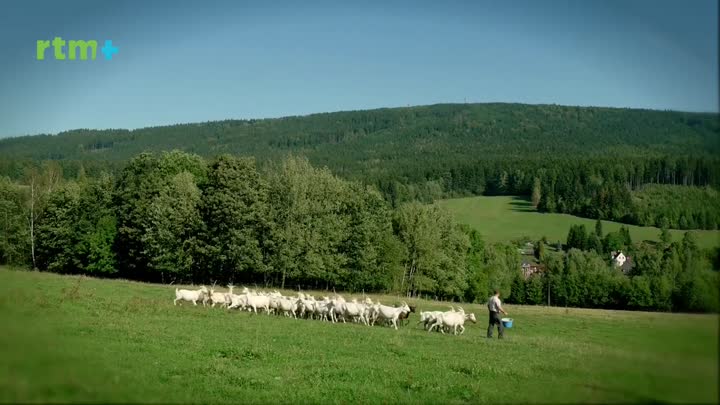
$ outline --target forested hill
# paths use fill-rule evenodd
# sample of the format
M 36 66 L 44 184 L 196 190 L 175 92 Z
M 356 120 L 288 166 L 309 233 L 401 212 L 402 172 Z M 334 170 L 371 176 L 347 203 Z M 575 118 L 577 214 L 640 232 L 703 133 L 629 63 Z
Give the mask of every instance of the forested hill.
M 29 168 L 41 161 L 56 161 L 66 178 L 84 173 L 93 177 L 103 171 L 117 172 L 131 158 L 142 152 L 178 149 L 208 157 L 227 153 L 255 157 L 261 167 L 288 154 L 306 155 L 314 166 L 327 166 L 337 175 L 375 185 L 394 206 L 403 201 L 432 199 L 450 196 L 488 194 L 532 195 L 540 210 L 611 219 L 643 225 L 714 229 L 720 221 L 720 210 L 708 209 L 708 198 L 714 202 L 713 194 L 693 191 L 694 208 L 671 201 L 661 202 L 672 211 L 634 203 L 631 193 L 649 185 L 720 187 L 720 123 L 718 114 L 607 108 L 492 103 L 488 104 L 452 104 L 315 114 L 306 116 L 256 120 L 233 120 L 146 128 L 135 130 L 74 130 L 53 136 L 41 135 L 0 140 L 0 174 L 22 182 Z
M 362 167 L 381 165 L 383 161 L 412 160 L 419 158 L 450 158 L 473 157 L 496 158 L 580 154 L 584 156 L 668 154 L 686 154 L 709 155 L 720 153 L 718 114 L 713 114 L 647 110 L 492 103 L 488 104 L 444 104 L 427 106 L 313 114 L 308 116 L 255 120 L 234 120 L 144 128 L 136 130 L 75 130 L 53 135 L 37 135 L 0 140 L 0 158 L 13 159 L 126 160 L 140 152 L 179 149 L 207 156 L 228 152 L 234 154 L 253 155 L 261 159 L 290 151 L 307 153 L 313 160 L 326 162 L 338 168 L 355 165 Z

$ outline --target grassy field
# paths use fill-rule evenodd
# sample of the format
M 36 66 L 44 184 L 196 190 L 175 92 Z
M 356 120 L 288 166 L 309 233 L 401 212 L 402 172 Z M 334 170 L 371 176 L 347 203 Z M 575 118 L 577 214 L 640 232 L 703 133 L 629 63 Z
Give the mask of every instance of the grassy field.
M 503 341 L 485 339 L 486 314 L 479 305 L 464 305 L 465 310 L 477 312 L 480 323 L 468 326 L 464 336 L 431 334 L 411 325 L 399 329 L 292 319 L 185 305 L 173 307 L 173 287 L 0 269 L 0 311 L 3 327 L 0 344 L 0 402 L 91 402 L 303 403 L 361 403 L 558 402 L 718 402 L 718 316 L 508 306 L 515 323 Z M 416 300 L 419 309 L 444 308 L 448 304 Z M 383 297 L 384 304 L 398 300 L 392 297 Z
M 595 220 L 587 219 L 565 214 L 554 214 L 538 213 L 532 206 L 529 201 L 516 197 L 500 196 L 502 197 L 473 197 L 443 200 L 439 203 L 450 210 L 458 221 L 475 228 L 489 241 L 504 241 L 525 236 L 537 240 L 545 235 L 551 243 L 557 241 L 565 242 L 570 226 L 576 224 L 584 224 L 589 231 L 594 231 Z M 659 228 L 627 225 L 633 241 L 648 240 L 659 240 Z M 720 231 L 697 230 L 698 244 L 703 248 L 710 248 L 720 245 Z M 618 230 L 622 224 L 608 221 L 602 221 L 604 233 Z M 684 231 L 670 230 L 674 241 L 682 239 Z

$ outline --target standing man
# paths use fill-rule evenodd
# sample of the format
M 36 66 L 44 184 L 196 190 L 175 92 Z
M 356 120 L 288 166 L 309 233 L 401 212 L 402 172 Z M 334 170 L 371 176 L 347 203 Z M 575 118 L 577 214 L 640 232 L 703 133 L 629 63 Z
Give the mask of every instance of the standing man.
M 507 315 L 501 305 L 500 297 L 500 293 L 498 289 L 494 289 L 494 294 L 489 300 L 487 305 L 489 310 L 489 325 L 487 331 L 487 338 L 492 338 L 493 331 L 493 327 L 496 323 L 498 326 L 498 331 L 499 339 L 503 339 L 504 329 L 501 319 L 500 313 Z

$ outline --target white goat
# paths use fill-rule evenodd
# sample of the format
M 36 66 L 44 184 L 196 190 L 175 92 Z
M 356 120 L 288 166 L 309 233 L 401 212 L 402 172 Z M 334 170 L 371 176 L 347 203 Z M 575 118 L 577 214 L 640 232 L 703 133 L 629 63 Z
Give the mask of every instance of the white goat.
M 367 305 L 359 303 L 354 298 L 351 302 L 347 302 L 343 304 L 343 311 L 344 309 L 343 318 L 343 322 L 345 322 L 345 318 L 349 318 L 354 321 L 360 321 L 367 325 L 368 325 L 368 321 L 366 317 Z
M 400 313 L 405 312 L 410 312 L 410 308 L 404 301 L 400 307 L 391 307 L 383 305 L 379 302 L 373 307 L 373 319 L 372 324 L 374 324 L 377 319 L 389 320 L 394 328 L 397 330 L 397 323 Z
M 296 318 L 296 312 L 298 308 L 298 301 L 300 300 L 286 297 L 281 297 L 278 304 L 279 311 L 283 313 L 284 315 L 288 317 L 292 315 L 293 318 Z
M 174 305 L 177 305 L 177 301 L 186 301 L 193 302 L 194 305 L 197 306 L 197 301 L 202 301 L 204 307 L 205 306 L 208 298 L 208 292 L 207 287 L 203 286 L 197 290 L 175 289 L 175 296 Z
M 329 316 L 333 310 L 331 300 L 327 297 L 323 297 L 323 301 L 315 301 L 314 310 L 314 315 L 318 316 L 320 320 L 328 321 Z
M 247 306 L 252 309 L 257 314 L 257 308 L 265 309 L 268 314 L 270 313 L 270 307 L 269 309 L 270 300 L 268 296 L 260 295 L 255 295 L 247 294 L 246 297 Z
M 212 304 L 211 307 L 213 307 L 217 304 L 220 304 L 221 307 L 225 307 L 227 304 L 226 297 L 227 293 L 216 292 L 211 287 L 210 291 L 209 298 Z
M 227 307 L 229 308 L 227 309 L 232 309 L 236 308 L 245 309 L 247 306 L 247 296 L 248 295 L 244 294 L 239 295 L 233 294 L 231 297 L 231 305 Z
M 229 292 L 224 294 L 225 296 L 225 307 L 229 307 L 231 304 L 232 303 L 233 291 L 234 286 L 231 284 L 228 285 Z
M 303 317 L 307 316 L 312 319 L 313 315 L 315 311 L 316 301 L 313 299 L 300 299 L 300 307 L 299 305 L 300 311 L 300 316 Z
M 268 296 L 269 302 L 269 311 L 272 313 L 278 313 L 279 311 L 279 303 L 282 298 L 281 294 L 278 296 L 270 295 Z
M 336 294 L 331 301 L 332 311 L 330 311 L 330 317 L 333 322 L 336 322 L 338 318 L 342 318 L 344 324 L 345 322 L 345 309 L 344 309 L 346 302 L 342 296 Z
M 420 320 L 418 324 L 422 323 L 425 330 L 427 330 L 429 326 L 432 326 L 435 322 L 437 318 L 441 313 L 442 315 L 442 311 L 421 311 L 420 314 Z
M 422 323 L 424 324 L 424 329 L 427 330 L 435 323 L 437 319 L 444 311 L 425 311 L 420 313 L 420 320 L 417 324 Z M 454 306 L 450 306 L 450 312 L 456 312 Z
M 429 331 L 432 331 L 436 327 L 443 326 L 453 330 L 453 335 L 458 335 L 458 328 L 460 328 L 460 335 L 465 331 L 464 324 L 467 319 L 474 323 L 478 322 L 477 321 L 474 313 L 466 314 L 462 308 L 459 308 L 459 311 L 451 311 L 443 312 L 437 316 L 434 324 L 430 327 Z M 443 333 L 445 333 L 443 329 L 439 330 Z

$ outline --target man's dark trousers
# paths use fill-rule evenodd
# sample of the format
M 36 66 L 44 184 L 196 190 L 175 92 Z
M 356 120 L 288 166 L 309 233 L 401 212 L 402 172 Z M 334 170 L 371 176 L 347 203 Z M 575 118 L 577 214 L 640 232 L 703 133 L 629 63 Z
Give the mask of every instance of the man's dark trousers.
M 501 320 L 499 312 L 495 312 L 489 311 L 489 325 L 487 331 L 487 337 L 492 339 L 493 335 L 493 327 L 496 323 L 498 326 L 498 336 L 501 340 L 504 335 L 504 327 Z

